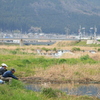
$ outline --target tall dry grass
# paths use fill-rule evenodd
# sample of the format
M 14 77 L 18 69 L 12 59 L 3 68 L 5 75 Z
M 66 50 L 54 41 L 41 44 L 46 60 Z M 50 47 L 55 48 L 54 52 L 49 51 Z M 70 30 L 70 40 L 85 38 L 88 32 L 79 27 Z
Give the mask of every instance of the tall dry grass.
M 36 49 L 40 49 L 45 48 L 53 50 L 51 49 L 56 48 L 57 50 L 61 49 L 59 50 L 72 50 L 72 48 L 77 47 L 75 48 L 80 48 L 80 50 L 87 50 L 85 51 L 90 50 L 98 50 L 99 47 L 92 47 L 78 46 L 73 46 L 67 45 L 59 47 L 58 43 L 59 44 L 60 43 L 61 44 L 65 43 L 63 44 L 68 44 L 73 41 L 58 41 L 60 42 L 56 42 L 55 44 L 49 46 L 45 45 L 36 45 L 22 46 L 14 46 L 0 45 L 0 49 L 13 50 L 19 49 L 20 51 L 28 53 L 36 53 Z M 66 53 L 60 58 L 77 58 L 83 55 L 86 55 L 87 54 L 92 57 L 96 59 L 97 57 L 98 59 L 100 54 L 98 51 L 96 54 L 92 54 L 88 52 L 75 52 L 71 53 Z
M 100 81 L 100 64 L 90 65 L 91 64 L 87 64 L 83 65 L 85 64 L 70 65 L 64 64 L 60 64 L 62 65 L 58 65 L 52 66 L 50 67 L 45 70 L 44 69 L 38 70 L 38 71 L 35 75 L 36 77 L 40 77 L 40 76 L 46 79 L 57 80 L 83 80 L 85 81 L 87 79 L 93 80 Z
M 85 55 L 89 55 L 89 57 L 95 60 L 100 60 L 100 52 L 92 53 L 88 52 L 84 52 L 78 51 L 80 52 L 68 52 L 63 54 L 60 58 L 80 58 L 80 57 Z

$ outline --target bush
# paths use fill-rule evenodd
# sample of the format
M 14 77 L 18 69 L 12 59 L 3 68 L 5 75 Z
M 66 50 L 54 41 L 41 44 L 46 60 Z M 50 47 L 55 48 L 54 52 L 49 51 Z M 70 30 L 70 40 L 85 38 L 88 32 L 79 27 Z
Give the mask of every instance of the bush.
M 17 54 L 17 51 L 13 50 L 15 51 L 9 51 L 13 54 Z
M 59 64 L 66 63 L 66 59 L 59 59 Z
M 80 56 L 80 60 L 84 63 L 88 63 L 92 64 L 99 63 L 93 59 L 88 56 L 90 55 L 86 55 L 81 57 Z
M 62 92 L 58 90 L 54 90 L 51 88 L 43 88 L 42 93 L 43 94 L 50 98 L 54 97 L 58 97 L 58 95 L 62 93 Z
M 74 47 L 73 49 L 72 47 L 72 51 L 80 51 L 80 48 L 78 48 Z
M 100 51 L 100 48 L 98 48 L 98 51 Z
M 86 55 L 79 58 L 82 60 L 86 60 L 90 59 L 89 55 Z
M 53 51 L 57 51 L 57 49 L 55 48 L 53 48 Z
M 49 49 L 44 47 L 41 49 L 47 52 L 51 49 Z

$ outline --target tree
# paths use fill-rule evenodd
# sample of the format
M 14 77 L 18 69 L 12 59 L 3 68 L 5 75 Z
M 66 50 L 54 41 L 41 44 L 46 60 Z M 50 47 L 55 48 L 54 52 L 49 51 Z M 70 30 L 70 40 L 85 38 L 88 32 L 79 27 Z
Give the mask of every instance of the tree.
M 41 27 L 35 27 L 31 26 L 31 29 L 30 27 L 29 32 L 36 33 L 41 33 L 42 31 Z

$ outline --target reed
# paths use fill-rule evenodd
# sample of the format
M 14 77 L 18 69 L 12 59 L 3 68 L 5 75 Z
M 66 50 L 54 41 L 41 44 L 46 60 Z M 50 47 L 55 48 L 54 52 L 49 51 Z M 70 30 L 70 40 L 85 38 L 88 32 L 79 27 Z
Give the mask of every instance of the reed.
M 99 77 L 100 75 L 100 64 L 93 64 L 95 65 L 87 64 L 82 64 L 70 65 L 66 64 L 62 64 L 60 65 L 55 65 L 46 69 L 47 70 L 43 70 L 43 69 L 38 72 L 40 73 L 36 73 L 35 76 L 38 77 L 40 76 L 46 79 L 57 80 L 62 81 L 71 80 L 75 81 L 76 80 L 77 82 L 81 80 L 84 82 L 86 81 L 86 79 L 92 80 L 94 81 L 98 81 L 96 82 L 100 81 Z

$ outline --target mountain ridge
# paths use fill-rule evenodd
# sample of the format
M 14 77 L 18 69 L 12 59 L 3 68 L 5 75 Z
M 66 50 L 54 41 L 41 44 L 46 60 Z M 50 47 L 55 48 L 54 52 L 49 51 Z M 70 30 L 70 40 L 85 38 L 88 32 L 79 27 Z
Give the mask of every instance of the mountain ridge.
M 93 27 L 95 24 L 98 28 L 98 33 L 100 30 L 99 28 L 100 26 L 99 22 L 100 23 L 99 19 L 100 15 L 100 10 L 99 3 L 100 5 L 100 0 L 79 0 L 41 0 L 5 0 L 1 0 L 0 3 L 0 29 L 5 30 L 14 30 L 18 29 L 24 31 L 28 31 L 32 26 L 35 27 L 41 27 L 42 31 L 45 32 L 50 33 L 54 32 L 59 33 L 65 33 L 65 27 L 69 27 L 71 33 L 73 32 L 77 32 L 79 25 L 81 25 L 88 28 L 87 29 L 88 31 L 89 27 Z

